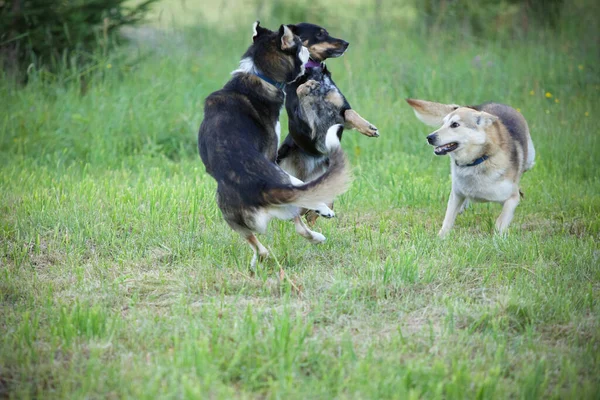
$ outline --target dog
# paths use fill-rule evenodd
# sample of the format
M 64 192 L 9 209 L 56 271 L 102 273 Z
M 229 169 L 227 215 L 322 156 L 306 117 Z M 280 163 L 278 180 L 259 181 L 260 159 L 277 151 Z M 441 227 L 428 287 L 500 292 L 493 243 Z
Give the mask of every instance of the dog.
M 445 237 L 453 227 L 457 214 L 464 210 L 470 200 L 477 201 L 503 203 L 503 209 L 495 224 L 496 230 L 502 234 L 509 225 L 522 195 L 519 186 L 522 175 L 533 167 L 535 160 L 535 151 L 526 120 L 519 112 L 507 105 L 496 103 L 487 103 L 475 106 L 461 106 L 453 104 L 442 104 L 423 100 L 407 99 L 408 104 L 412 107 L 417 117 L 428 126 L 442 126 L 426 138 L 430 145 L 435 146 L 434 153 L 439 156 L 449 154 L 451 162 L 452 187 L 443 224 L 438 236 Z
M 330 126 L 342 123 L 346 129 L 356 129 L 366 136 L 375 137 L 379 136 L 378 129 L 353 110 L 345 97 L 335 84 L 324 62 L 328 58 L 338 57 L 344 54 L 349 45 L 346 41 L 330 36 L 326 29 L 314 24 L 301 23 L 296 25 L 291 25 L 290 29 L 300 38 L 309 51 L 310 59 L 306 65 L 306 74 L 286 86 L 286 110 L 288 114 L 288 122 L 289 133 L 278 152 L 277 162 L 287 172 L 304 181 L 315 179 L 326 172 L 330 161 L 326 142 L 327 132 Z M 313 224 L 319 214 L 312 212 L 306 215 L 309 223 Z
M 198 140 L 199 153 L 207 172 L 217 181 L 217 203 L 225 220 L 232 229 L 244 237 L 253 250 L 251 267 L 255 268 L 258 259 L 265 259 L 269 252 L 256 238 L 255 233 L 265 233 L 268 223 L 273 217 L 294 220 L 297 232 L 312 243 L 320 243 L 326 240 L 324 236 L 307 228 L 300 216 L 300 210 L 304 208 L 314 210 L 326 217 L 334 217 L 334 212 L 326 206 L 338 195 L 346 191 L 350 183 L 350 171 L 338 139 L 343 126 L 334 124 L 326 133 L 326 145 L 330 159 L 329 167 L 322 177 L 305 183 L 287 173 L 275 163 L 280 134 L 279 115 L 284 102 L 283 86 L 295 80 L 305 72 L 305 65 L 309 57 L 308 51 L 288 26 L 282 24 L 277 33 L 262 27 L 258 21 L 253 26 L 252 43 L 243 56 L 239 69 L 232 72 L 232 76 L 222 89 L 211 94 L 205 99 L 204 118 L 199 129 Z

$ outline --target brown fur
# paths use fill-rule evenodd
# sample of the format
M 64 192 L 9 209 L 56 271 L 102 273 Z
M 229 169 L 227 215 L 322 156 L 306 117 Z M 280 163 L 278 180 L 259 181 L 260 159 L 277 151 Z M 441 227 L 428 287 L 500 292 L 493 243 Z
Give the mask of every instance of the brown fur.
M 339 92 L 338 92 L 333 91 L 329 92 L 325 99 L 327 101 L 335 105 L 336 106 L 341 108 L 344 104 L 344 100 L 342 96 L 341 96 Z
M 378 137 L 379 135 L 377 128 L 368 121 L 361 116 L 353 109 L 345 110 L 344 116 L 345 122 L 345 127 L 348 129 L 355 129 L 364 135 L 371 137 Z
M 317 43 L 307 47 L 310 53 L 312 58 L 316 61 L 324 61 L 324 54 L 329 50 L 337 50 L 341 48 L 341 46 L 330 43 Z

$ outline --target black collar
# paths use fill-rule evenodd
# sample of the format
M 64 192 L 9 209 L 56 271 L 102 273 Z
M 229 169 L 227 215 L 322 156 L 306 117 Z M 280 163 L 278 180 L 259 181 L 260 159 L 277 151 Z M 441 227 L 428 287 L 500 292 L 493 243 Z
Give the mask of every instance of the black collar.
M 268 83 L 276 87 L 281 90 L 284 90 L 286 85 L 286 83 L 282 82 L 278 82 L 258 72 L 255 72 L 254 75 L 255 75 L 263 80 Z
M 463 167 L 469 167 L 478 165 L 482 163 L 488 159 L 489 157 L 488 155 L 484 155 L 479 158 L 478 158 L 471 163 L 470 164 L 462 165 L 462 166 Z M 455 160 L 455 164 L 458 166 L 461 166 L 456 162 Z

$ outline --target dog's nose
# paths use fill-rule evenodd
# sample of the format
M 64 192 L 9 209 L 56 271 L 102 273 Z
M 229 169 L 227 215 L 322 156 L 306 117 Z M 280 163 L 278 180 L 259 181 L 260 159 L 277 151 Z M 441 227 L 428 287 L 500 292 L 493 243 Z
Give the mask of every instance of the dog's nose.
M 427 139 L 428 143 L 432 145 L 434 144 L 437 138 L 437 134 L 435 133 L 433 133 L 429 135 L 428 134 Z
M 349 44 L 350 43 L 342 40 L 342 46 L 345 51 L 348 48 Z

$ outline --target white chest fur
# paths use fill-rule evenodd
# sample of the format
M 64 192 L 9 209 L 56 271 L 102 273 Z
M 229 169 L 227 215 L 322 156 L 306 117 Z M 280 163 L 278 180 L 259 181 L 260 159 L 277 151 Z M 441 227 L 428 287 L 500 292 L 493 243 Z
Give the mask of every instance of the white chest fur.
M 281 126 L 279 121 L 278 120 L 275 126 L 275 131 L 277 138 L 277 148 L 279 148 L 281 135 Z
M 476 201 L 505 202 L 515 190 L 515 183 L 511 180 L 504 178 L 504 170 L 487 171 L 482 173 L 482 169 L 476 166 L 470 167 L 458 167 L 452 164 L 452 185 L 455 192 L 463 196 Z

